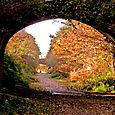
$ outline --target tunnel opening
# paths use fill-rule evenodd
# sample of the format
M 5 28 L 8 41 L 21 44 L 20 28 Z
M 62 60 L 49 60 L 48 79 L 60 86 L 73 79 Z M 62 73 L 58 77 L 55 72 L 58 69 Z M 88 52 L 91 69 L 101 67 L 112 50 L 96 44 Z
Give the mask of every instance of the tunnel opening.
M 41 21 L 30 26 L 26 27 L 15 34 L 9 41 L 5 49 L 4 78 L 4 82 L 8 88 L 12 89 L 17 88 L 20 90 L 20 86 L 22 89 L 26 87 L 34 90 L 38 90 L 39 92 L 62 93 L 70 93 L 85 92 L 114 93 L 115 90 L 114 85 L 115 81 L 114 77 L 115 73 L 114 68 L 114 59 L 113 52 L 114 44 L 107 41 L 105 36 L 98 31 L 92 27 L 79 21 L 75 20 L 67 20 L 59 18 L 57 19 L 52 19 Z
M 15 0 L 2 0 L 0 4 L 0 55 L 0 111 L 1 114 L 64 114 L 62 115 L 71 114 L 75 115 L 78 114 L 102 114 L 106 115 L 115 113 L 114 106 L 115 83 L 114 76 L 111 78 L 113 71 L 112 62 L 113 64 L 112 58 L 113 58 L 112 54 L 115 54 L 115 39 L 114 41 L 115 35 L 115 1 L 113 0 L 79 0 L 53 0 L 49 2 L 49 0 L 28 0 L 24 1 L 20 0 L 19 1 Z M 48 19 L 52 19 L 54 18 L 62 18 L 71 20 L 72 19 L 79 21 L 80 25 L 76 27 L 73 22 L 73 28 L 70 33 L 73 32 L 77 34 L 76 29 L 79 34 L 79 27 L 82 23 L 82 22 L 91 26 L 98 30 L 98 32 L 94 30 L 97 34 L 99 31 L 107 38 L 105 41 L 99 32 L 100 39 L 96 40 L 101 44 L 95 44 L 95 48 L 93 46 L 91 49 L 96 48 L 97 54 L 105 50 L 103 54 L 107 54 L 109 55 L 104 55 L 97 60 L 98 61 L 105 62 L 99 65 L 98 64 L 94 64 L 100 68 L 103 66 L 111 69 L 107 73 L 103 74 L 99 74 L 96 76 L 92 76 L 85 84 L 84 90 L 82 92 L 78 92 L 78 88 L 77 91 L 74 86 L 76 85 L 76 75 L 81 75 L 81 73 L 87 72 L 91 70 L 93 66 L 88 63 L 90 65 L 83 65 L 83 59 L 80 58 L 81 61 L 76 60 L 74 57 L 78 57 L 78 54 L 73 55 L 69 56 L 73 58 L 66 62 L 62 58 L 66 57 L 72 52 L 67 49 L 71 49 L 71 47 L 67 48 L 67 47 L 63 48 L 64 44 L 64 38 L 68 38 L 69 34 L 63 30 L 63 39 L 56 38 L 55 43 L 53 40 L 53 46 L 58 46 L 58 50 L 60 48 L 61 52 L 57 52 L 62 56 L 57 55 L 55 48 L 51 49 L 56 56 L 52 56 L 52 54 L 48 53 L 49 60 L 50 72 L 51 79 L 55 79 L 65 86 L 70 87 L 67 89 L 71 89 L 78 93 L 71 92 L 73 93 L 65 93 L 56 92 L 60 89 L 58 87 L 55 92 L 49 93 L 48 91 L 47 94 L 44 91 L 42 94 L 36 90 L 30 90 L 30 88 L 24 87 L 18 87 L 17 92 L 13 92 L 9 93 L 2 87 L 4 75 L 3 77 L 3 62 L 5 47 L 8 41 L 16 32 L 29 25 L 38 21 L 42 21 Z M 10 67 L 16 65 L 11 63 L 11 59 L 6 55 L 5 58 L 7 58 L 7 65 Z M 41 73 L 40 74 L 38 70 L 38 78 L 40 79 L 44 76 L 44 81 L 47 81 L 45 78 L 47 73 Z M 32 86 L 36 89 L 39 88 L 34 84 L 38 84 L 38 81 L 32 78 L 31 83 L 33 82 Z M 80 36 L 75 38 L 81 43 L 80 37 L 87 33 L 89 31 L 84 32 L 84 27 L 81 27 L 84 34 Z M 66 70 L 71 67 L 71 73 L 65 73 L 64 67 L 66 64 Z M 72 45 L 72 38 L 69 42 L 65 42 L 65 46 Z M 57 62 L 65 65 L 60 68 L 57 64 L 55 68 L 55 65 Z M 79 45 L 83 47 L 85 45 L 90 49 L 87 45 L 83 42 L 84 45 L 77 44 L 77 48 Z M 110 50 L 113 44 L 113 50 L 111 53 L 106 51 Z M 67 52 L 63 55 L 61 48 Z M 104 42 L 104 46 L 108 46 L 100 48 L 102 46 L 101 42 Z M 43 61 L 45 60 L 40 60 L 42 64 L 47 63 Z M 99 71 L 98 67 L 92 70 Z M 40 65 L 42 69 L 45 68 L 44 65 Z M 82 55 L 83 53 L 82 47 L 80 50 Z M 84 56 L 86 53 L 83 56 L 85 60 L 88 56 Z M 28 59 L 24 54 L 22 57 Z M 71 65 L 67 69 L 67 64 Z M 51 35 L 50 37 L 54 38 L 56 37 Z M 91 44 L 94 41 L 89 40 Z M 105 76 L 110 76 L 110 79 L 109 79 Z M 103 80 L 100 82 L 95 82 L 95 81 Z M 93 87 L 94 92 L 92 92 L 92 85 Z M 84 66 L 84 69 L 87 71 L 82 71 Z M 46 89 L 51 91 L 53 89 L 49 88 L 51 89 Z M 61 62 L 57 60 L 60 58 Z M 76 69 L 72 68 L 74 65 Z M 9 73 L 8 75 L 10 76 L 10 72 L 6 71 Z M 95 92 L 102 92 L 100 93 L 93 93 Z M 59 46 L 63 43 L 62 47 Z M 10 71 L 13 72 L 11 67 Z M 76 47 L 73 45 L 73 49 Z M 110 62 L 112 64 L 106 64 Z M 84 77 L 87 74 L 83 74 Z M 65 88 L 63 91 L 67 91 Z M 60 31 L 61 37 L 62 33 Z M 107 65 L 112 65 L 108 67 Z M 77 78 L 77 79 L 82 78 L 81 77 Z M 97 79 L 92 79 L 95 77 Z M 90 35 L 89 33 L 87 37 Z M 71 51 L 76 52 L 74 50 Z M 47 83 L 45 82 L 45 86 Z M 106 79 L 99 79 L 104 78 Z
M 30 90 L 30 88 L 24 87 L 18 87 L 15 93 L 11 92 L 7 92 L 2 86 L 4 76 L 3 75 L 3 59 L 4 55 L 5 47 L 8 41 L 16 32 L 29 25 L 33 23 L 38 21 L 42 21 L 46 19 L 58 18 L 62 18 L 71 20 L 72 19 L 80 21 L 89 25 L 93 27 L 102 33 L 107 39 L 105 41 L 102 36 L 102 41 L 96 41 L 100 42 L 104 41 L 105 45 L 107 43 L 107 50 L 105 46 L 101 49 L 108 51 L 111 46 L 115 46 L 115 12 L 114 14 L 115 8 L 115 1 L 113 0 L 81 0 L 51 0 L 53 1 L 45 0 L 28 0 L 24 1 L 20 0 L 21 1 L 13 0 L 5 0 L 0 2 L 0 8 L 1 11 L 0 16 L 0 103 L 0 114 L 56 114 L 60 114 L 64 115 L 69 114 L 69 115 L 73 114 L 74 115 L 79 114 L 83 115 L 84 114 L 88 115 L 91 114 L 102 114 L 107 115 L 115 113 L 114 106 L 115 101 L 114 100 L 115 94 L 114 89 L 115 91 L 115 84 L 114 79 L 103 79 L 100 83 L 96 84 L 99 79 L 106 76 L 112 76 L 111 71 L 104 74 L 100 74 L 96 76 L 89 79 L 85 84 L 84 91 L 75 93 L 64 93 L 56 92 L 48 93 L 50 92 L 45 93 L 45 92 L 41 93 L 36 90 Z M 76 81 L 75 76 L 81 74 L 77 71 L 80 67 L 79 72 L 84 66 L 86 71 L 91 71 L 90 63 L 88 66 L 83 64 L 82 61 L 76 64 L 76 59 L 74 58 L 70 60 L 72 62 L 67 61 L 67 63 L 61 60 L 64 65 L 71 64 L 69 65 L 74 66 L 77 68 L 71 68 L 72 70 L 67 79 L 68 74 L 62 74 L 65 70 L 62 66 L 57 68 L 59 70 L 64 70 L 60 72 L 56 70 L 52 72 L 52 69 L 56 62 L 59 62 L 54 55 L 53 59 L 50 52 L 48 58 L 49 56 L 50 73 L 49 73 L 52 78 L 60 81 L 59 82 L 65 86 L 69 86 L 68 90 L 69 89 L 74 89 L 74 91 L 78 91 L 74 86 L 76 85 Z M 115 47 L 113 47 L 113 52 L 109 53 L 103 57 L 98 58 L 102 62 L 106 62 L 106 61 L 112 62 L 112 53 L 113 54 Z M 63 39 L 57 39 L 53 44 L 54 46 L 62 44 Z M 40 78 L 44 76 L 44 80 L 47 81 L 45 78 L 47 77 L 45 73 L 38 73 Z M 7 61 L 10 60 L 9 65 L 7 62 L 8 67 L 13 67 L 14 63 L 10 66 L 11 62 L 12 62 L 6 54 Z M 74 34 L 76 34 L 76 27 L 73 22 Z M 63 38 L 70 36 L 66 34 L 64 29 L 64 34 Z M 35 86 L 35 81 L 32 77 L 31 82 L 34 81 L 33 85 L 31 86 Z M 66 52 L 66 56 L 72 52 L 68 50 L 68 52 Z M 67 50 L 67 47 L 63 48 L 64 44 L 60 49 L 62 48 Z M 55 53 L 59 60 L 59 55 L 55 52 Z M 22 57 L 27 59 L 28 57 L 24 55 Z M 41 63 L 47 63 L 42 60 L 41 59 Z M 95 85 L 93 89 L 96 92 L 92 92 L 92 88 Z M 44 65 L 41 65 L 41 68 L 45 68 Z M 79 26 L 77 26 L 77 30 L 79 30 Z M 106 68 L 114 68 L 110 66 Z M 99 71 L 96 67 L 95 71 Z M 98 55 L 99 52 L 97 50 L 98 48 L 96 50 Z M 51 35 L 52 38 L 56 37 Z M 81 47 L 81 53 L 83 51 Z M 50 49 L 53 51 L 54 53 L 54 49 Z M 108 62 L 106 64 L 104 63 L 106 67 Z M 103 66 L 101 64 L 99 68 Z M 70 77 L 72 81 L 70 83 Z M 9 81 L 13 81 L 10 78 Z M 96 93 L 100 91 L 102 93 Z M 82 36 L 87 33 L 87 32 L 82 35 Z M 110 56 L 109 60 L 107 58 Z M 103 60 L 106 58 L 108 60 Z M 52 59 L 57 61 L 52 61 Z M 11 68 L 11 73 L 13 72 Z M 84 31 L 84 28 L 81 29 Z M 87 38 L 90 35 L 88 34 Z M 69 39 L 70 41 L 73 39 Z M 70 45 L 70 43 L 66 42 Z M 70 57 L 74 57 L 74 55 Z M 84 59 L 86 59 L 86 55 Z M 81 42 L 80 40 L 77 41 Z M 80 72 L 83 73 L 84 71 Z M 81 38 L 80 37 L 75 38 Z M 99 45 L 102 46 L 102 44 Z M 71 49 L 71 47 L 68 48 Z M 15 95 L 18 94 L 18 96 Z M 101 37 L 100 33 L 99 34 Z M 61 53 L 63 52 L 58 52 Z
M 31 2 L 28 0 L 27 2 L 19 1 L 13 2 L 15 1 L 2 1 L 1 5 L 0 3 L 2 13 L 0 15 L 1 16 L 0 20 L 1 24 L 0 26 L 1 30 L 0 33 L 1 37 L 0 42 L 1 47 L 0 48 L 0 65 L 1 63 L 0 70 L 0 77 L 1 81 L 0 85 L 2 84 L 3 74 L 3 55 L 5 46 L 7 42 L 15 32 L 28 25 L 37 19 L 42 20 L 44 20 L 44 16 L 46 18 L 53 18 L 62 17 L 68 19 L 77 19 L 90 25 L 99 30 L 108 38 L 109 38 L 109 41 L 115 43 L 114 39 L 111 37 L 114 37 L 114 2 L 113 0 L 104 2 L 105 1 L 93 1 L 85 0 L 78 1 L 80 0 L 70 1 L 71 0 L 63 1 L 57 1 L 59 0 L 53 1 L 42 1 L 44 0 L 36 1 L 31 1 Z M 110 34 L 111 36 L 108 35 Z M 104 34 L 103 32 L 104 30 Z

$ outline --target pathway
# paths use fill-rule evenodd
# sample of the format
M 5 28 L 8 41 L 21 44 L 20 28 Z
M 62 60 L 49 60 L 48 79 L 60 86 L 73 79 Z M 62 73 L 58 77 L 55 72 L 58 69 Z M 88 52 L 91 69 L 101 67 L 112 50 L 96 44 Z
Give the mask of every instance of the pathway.
M 44 73 L 39 73 L 41 74 L 37 74 L 37 76 L 36 76 L 39 80 L 42 87 L 44 91 L 55 92 L 69 92 L 67 88 L 67 87 L 62 86 L 59 82 L 54 79 L 51 79 L 48 74 Z

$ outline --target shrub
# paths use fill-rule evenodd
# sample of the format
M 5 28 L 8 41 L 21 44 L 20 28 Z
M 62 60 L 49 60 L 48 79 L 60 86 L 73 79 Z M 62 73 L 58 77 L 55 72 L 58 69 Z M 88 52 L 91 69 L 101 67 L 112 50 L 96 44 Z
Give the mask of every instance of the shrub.
M 60 72 L 54 72 L 56 71 L 53 72 L 50 74 L 51 78 L 60 78 L 61 75 Z
M 11 57 L 6 54 L 4 56 L 4 86 L 5 86 L 10 89 L 14 88 L 15 84 L 20 84 L 26 86 L 27 86 L 27 82 L 23 81 L 20 76 L 19 69 L 18 71 L 18 66 Z
M 114 92 L 115 90 L 115 78 L 107 75 L 110 75 L 110 71 L 109 73 L 103 74 L 98 74 L 91 77 L 84 81 L 84 83 L 83 83 L 81 88 L 83 91 L 87 91 L 90 90 L 96 92 L 103 93 L 110 92 Z
M 101 82 L 99 82 L 99 86 L 95 87 L 97 86 L 93 86 L 93 88 L 92 88 L 94 92 L 105 93 L 106 93 L 109 86 L 108 84 L 105 84 Z
M 58 79 L 67 77 L 67 73 L 57 72 L 59 71 L 54 71 L 50 74 L 51 78 L 57 78 Z

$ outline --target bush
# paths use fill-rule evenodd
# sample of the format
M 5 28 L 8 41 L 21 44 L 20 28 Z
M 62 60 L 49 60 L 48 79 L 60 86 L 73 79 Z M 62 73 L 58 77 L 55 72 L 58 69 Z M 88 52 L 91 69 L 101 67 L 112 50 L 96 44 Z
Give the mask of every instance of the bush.
M 115 78 L 113 77 L 107 76 L 107 74 L 103 74 L 102 76 L 102 74 L 98 74 L 98 75 L 93 76 L 84 81 L 84 83 L 82 85 L 81 89 L 84 91 L 90 91 L 88 90 L 101 93 L 111 92 L 112 93 L 113 92 L 114 94 L 115 88 Z
M 55 78 L 59 79 L 67 77 L 67 74 L 65 73 L 60 72 L 56 71 L 54 71 L 50 74 L 51 78 Z
M 109 85 L 107 84 L 105 84 L 101 82 L 99 82 L 99 86 L 95 87 L 97 86 L 93 86 L 93 88 L 92 88 L 94 92 L 105 93 L 107 92 Z
M 111 87 L 109 84 L 105 84 L 101 82 L 99 82 L 100 85 L 96 87 L 95 85 L 93 88 L 92 88 L 94 92 L 104 93 L 109 92 L 114 93 L 115 89 L 115 86 L 112 85 Z
M 20 63 L 18 66 L 18 70 L 20 74 L 21 81 L 23 81 L 26 85 L 27 86 L 28 85 L 30 81 L 30 77 L 34 75 L 34 71 L 32 71 L 32 70 L 28 65 Z
M 6 54 L 4 56 L 4 86 L 10 89 L 13 89 L 17 83 L 18 84 L 25 86 L 28 86 L 28 82 L 27 81 L 22 79 L 22 74 L 24 73 L 20 73 L 20 69 L 19 64 L 16 64 L 14 60 L 9 56 Z
M 50 74 L 51 78 L 60 78 L 61 75 L 60 72 L 53 72 Z

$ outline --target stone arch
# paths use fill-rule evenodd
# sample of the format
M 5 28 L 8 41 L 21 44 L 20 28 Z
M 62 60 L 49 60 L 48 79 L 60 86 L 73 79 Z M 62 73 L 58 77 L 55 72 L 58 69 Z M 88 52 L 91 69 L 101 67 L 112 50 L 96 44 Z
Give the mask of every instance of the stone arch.
M 97 29 L 104 33 L 107 33 L 106 36 L 109 36 L 110 39 L 109 40 L 115 43 L 115 40 L 113 39 L 115 36 L 115 23 L 114 19 L 115 19 L 114 7 L 115 3 L 114 0 L 105 0 L 107 1 L 99 0 L 31 0 L 33 1 L 29 0 L 24 1 L 20 0 L 21 1 L 15 0 L 5 0 L 0 2 L 0 12 L 1 10 L 0 17 L 0 81 L 2 81 L 3 75 L 3 64 L 4 50 L 7 43 L 13 34 L 25 27 L 33 23 L 47 19 L 56 18 L 75 19 L 85 23 L 92 26 Z M 111 38 L 109 35 L 113 36 Z

